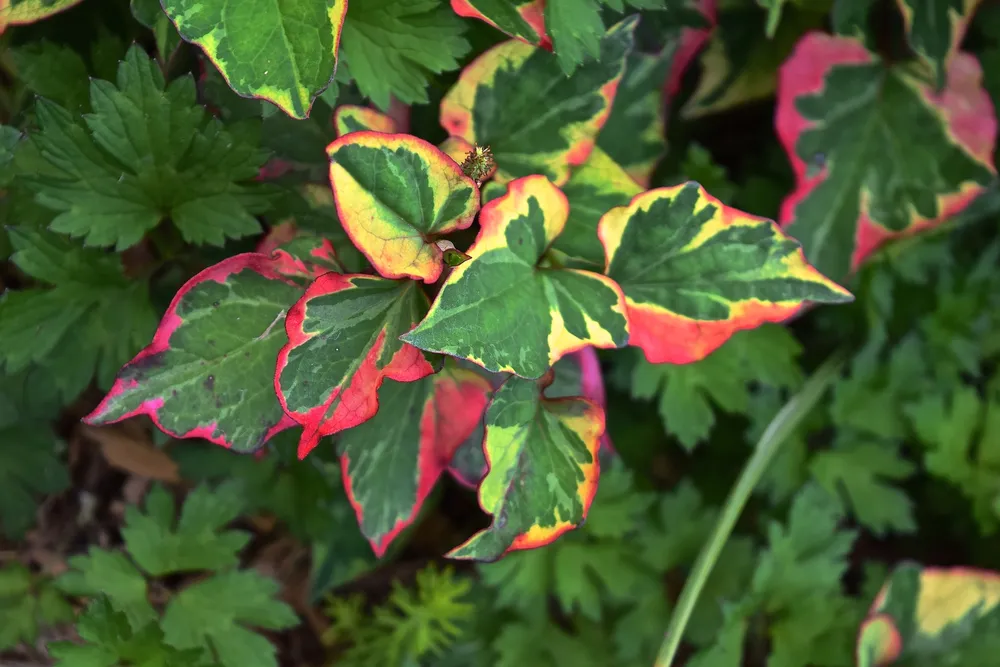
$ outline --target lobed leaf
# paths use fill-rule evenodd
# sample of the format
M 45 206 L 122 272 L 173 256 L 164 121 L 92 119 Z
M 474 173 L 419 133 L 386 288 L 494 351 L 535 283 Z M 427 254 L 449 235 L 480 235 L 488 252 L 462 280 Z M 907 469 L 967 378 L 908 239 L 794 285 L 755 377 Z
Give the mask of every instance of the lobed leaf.
M 907 65 L 888 67 L 856 39 L 813 33 L 806 34 L 780 70 L 775 128 L 796 173 L 797 189 L 784 200 L 779 221 L 788 232 L 802 241 L 811 262 L 825 274 L 840 281 L 887 240 L 935 226 L 963 210 L 995 176 L 992 154 L 996 143 L 997 124 L 991 101 L 981 86 L 982 70 L 973 56 L 958 53 L 948 66 L 946 87 L 940 94 L 920 80 Z
M 441 102 L 440 121 L 446 131 L 472 144 L 491 147 L 497 166 L 495 180 L 502 184 L 519 177 L 540 173 L 561 186 L 569 177 L 570 168 L 586 161 L 607 118 L 625 67 L 625 60 L 632 47 L 637 17 L 631 16 L 610 28 L 601 41 L 600 60 L 590 60 L 567 77 L 553 54 L 517 40 L 505 42 L 485 52 L 464 69 L 458 80 Z
M 449 464 L 455 451 L 479 425 L 491 393 L 490 382 L 477 372 L 448 365 L 438 373 L 412 382 L 386 381 L 378 391 L 380 410 L 372 419 L 343 433 L 338 444 L 342 465 L 345 489 L 356 512 L 362 532 L 369 540 L 377 556 L 381 557 L 391 542 L 415 519 L 437 480 Z
M 627 307 L 631 345 L 641 348 L 650 363 L 688 363 L 702 359 L 726 341 L 736 331 L 753 328 L 765 322 L 780 322 L 800 311 L 806 302 L 839 303 L 854 298 L 844 289 L 823 276 L 806 262 L 799 243 L 783 234 L 772 221 L 750 215 L 721 203 L 695 182 L 651 190 L 636 196 L 629 205 L 610 210 L 599 222 L 599 234 L 607 255 L 607 275 L 622 287 Z
M 387 133 L 392 134 L 397 133 L 401 130 L 393 118 L 373 108 L 347 104 L 336 107 L 334 114 L 334 124 L 339 138 L 349 133 L 359 131 L 367 131 Z
M 273 103 L 290 116 L 301 119 L 308 117 L 313 101 L 333 80 L 341 34 L 348 5 L 347 0 L 323 0 L 319 2 L 263 0 L 237 8 L 235 0 L 162 0 L 163 7 L 183 38 L 198 45 L 218 68 L 232 89 L 242 96 L 264 99 Z
M 545 0 L 451 0 L 451 8 L 460 16 L 482 20 L 511 36 L 533 45 L 551 50 L 551 40 L 546 33 L 544 16 Z
M 279 261 L 254 252 L 233 256 L 197 274 L 181 287 L 169 306 L 150 345 L 122 368 L 110 392 L 84 421 L 96 425 L 112 423 L 141 414 L 148 415 L 163 432 L 178 438 L 199 437 L 237 451 L 252 451 L 295 422 L 285 415 L 272 390 L 273 363 L 286 339 L 279 320 L 302 293 L 302 288 L 282 273 Z
M 585 519 L 597 489 L 599 470 L 597 453 L 605 425 L 603 410 L 588 400 L 577 398 L 549 399 L 542 397 L 542 389 L 537 383 L 511 376 L 497 392 L 487 411 L 484 449 L 489 469 L 479 488 L 479 504 L 492 518 L 492 524 L 449 553 L 449 558 L 493 561 L 514 550 L 536 548 L 552 542 L 564 533 L 580 525 Z
M 567 198 L 543 176 L 529 176 L 509 183 L 507 194 L 486 204 L 479 217 L 481 231 L 467 252 L 471 259 L 452 270 L 425 319 L 401 339 L 419 348 L 467 359 L 492 372 L 510 372 L 528 378 L 541 378 L 561 356 L 588 346 L 615 348 L 626 344 L 628 332 L 621 292 L 617 285 L 605 276 L 583 270 L 559 268 L 546 259 L 546 251 L 565 226 L 568 213 Z
M 957 54 L 966 31 L 980 0 L 940 0 L 932 2 L 923 2 L 919 0 L 895 0 L 902 14 L 908 43 L 921 59 L 930 65 L 936 87 L 940 89 L 945 86 L 949 64 Z
M 427 308 L 426 298 L 415 281 L 393 281 L 370 276 L 327 273 L 314 281 L 289 311 L 285 323 L 288 341 L 279 351 L 273 386 L 286 414 L 304 427 L 297 452 L 302 459 L 318 444 L 320 438 L 358 425 L 374 416 L 378 410 L 377 390 L 385 378 L 411 383 L 435 371 L 419 350 L 398 339 L 421 319 Z
M 857 644 L 856 655 L 858 667 L 881 667 L 896 664 L 940 664 L 942 655 L 954 664 L 983 665 L 992 664 L 1000 645 L 997 633 L 1000 621 L 1000 580 L 995 572 L 965 568 L 922 568 L 910 562 L 896 568 L 876 598 L 860 631 Z
M 457 163 L 428 142 L 410 135 L 357 131 L 342 136 L 328 146 L 330 180 L 341 223 L 355 244 L 384 278 L 419 278 L 430 284 L 438 280 L 444 267 L 442 252 L 434 241 L 438 235 L 470 227 L 479 209 L 479 192 L 475 182 L 464 174 Z

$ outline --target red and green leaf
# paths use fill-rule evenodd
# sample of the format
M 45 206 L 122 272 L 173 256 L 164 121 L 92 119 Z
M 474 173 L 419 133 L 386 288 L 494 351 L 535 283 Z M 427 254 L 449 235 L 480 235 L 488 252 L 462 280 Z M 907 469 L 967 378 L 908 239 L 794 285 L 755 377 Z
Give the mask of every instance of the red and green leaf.
M 381 112 L 374 108 L 355 105 L 342 105 L 337 107 L 334 113 L 334 125 L 338 138 L 352 132 L 363 131 L 379 132 L 391 134 L 401 132 L 397 122 L 390 116 Z
M 798 187 L 782 204 L 780 221 L 789 233 L 802 241 L 807 257 L 822 272 L 840 281 L 887 240 L 933 227 L 963 210 L 996 175 L 992 159 L 998 126 L 990 98 L 981 86 L 982 71 L 974 57 L 960 53 L 950 62 L 945 89 L 938 94 L 905 64 L 889 68 L 856 39 L 811 33 L 804 37 L 780 70 L 775 127 L 795 171 Z
M 638 183 L 644 187 L 648 187 L 654 168 L 666 150 L 665 127 L 667 102 L 665 98 L 663 83 L 672 63 L 672 54 L 651 55 L 634 51 L 628 56 L 626 68 L 609 116 L 599 135 L 597 144 Z
M 0 35 L 9 25 L 23 25 L 33 23 L 70 8 L 78 4 L 82 0 L 0 0 Z
M 277 433 L 295 424 L 282 410 L 272 388 L 274 359 L 287 340 L 280 319 L 302 294 L 302 288 L 281 273 L 277 260 L 255 252 L 232 257 L 199 273 L 182 286 L 168 308 L 151 343 L 120 371 L 109 393 L 85 421 L 97 425 L 116 422 L 141 414 L 149 416 L 162 431 L 176 438 L 202 438 L 239 452 L 254 451 Z
M 297 452 L 302 459 L 317 445 L 320 438 L 358 425 L 374 416 L 378 410 L 377 390 L 385 378 L 407 383 L 433 373 L 433 367 L 419 350 L 399 341 L 399 337 L 415 325 L 427 310 L 427 299 L 415 281 L 393 281 L 370 276 L 328 273 L 316 279 L 289 311 L 285 321 L 288 342 L 278 352 L 273 385 L 285 413 L 304 427 Z
M 463 174 L 458 164 L 437 148 L 425 141 L 409 135 L 358 131 L 343 136 L 331 143 L 327 150 L 330 160 L 330 180 L 341 223 L 358 249 L 362 251 L 379 273 L 388 278 L 415 278 L 432 284 L 439 278 L 444 266 L 441 251 L 435 242 L 436 238 L 449 232 L 470 227 L 479 209 L 479 190 L 475 182 Z
M 474 243 L 467 252 L 471 259 L 452 270 L 425 319 L 401 339 L 422 349 L 467 359 L 492 372 L 511 372 L 526 378 L 541 378 L 560 357 L 587 346 L 614 348 L 622 346 L 629 340 L 621 292 L 615 282 L 597 273 L 554 266 L 546 252 L 565 226 L 569 207 L 565 195 L 543 176 L 529 176 L 509 183 L 507 194 L 484 205 L 479 218 L 481 229 Z
M 322 275 L 329 272 L 344 273 L 343 268 L 330 241 L 310 233 L 298 232 L 293 238 L 279 245 L 269 253 L 276 264 L 277 272 L 288 278 L 305 285 Z
M 487 411 L 483 445 L 489 469 L 479 488 L 479 504 L 492 518 L 492 524 L 449 553 L 449 558 L 493 561 L 512 551 L 543 546 L 584 522 L 596 491 L 599 476 L 598 447 L 605 428 L 603 410 L 588 400 L 577 398 L 550 399 L 543 397 L 539 383 L 512 376 L 496 393 Z
M 527 43 L 551 50 L 551 41 L 546 33 L 544 17 L 545 0 L 451 0 L 451 7 L 459 16 L 480 19 L 511 36 Z
M 162 0 L 163 9 L 174 23 L 182 38 L 198 45 L 221 72 L 229 86 L 241 96 L 268 100 L 294 118 L 307 118 L 315 98 L 332 82 L 336 69 L 340 38 L 347 10 L 347 0 L 325 0 L 314 2 L 264 2 L 234 12 L 226 2 L 205 2 L 201 0 Z
M 565 266 L 603 272 L 605 264 L 605 253 L 597 232 L 600 218 L 612 208 L 626 205 L 643 190 L 629 175 L 600 148 L 595 148 L 587 162 L 573 172 L 569 180 L 561 188 L 567 199 L 570 207 L 569 216 L 565 227 L 552 246 L 553 251 L 560 253 L 560 259 Z
M 914 564 L 904 564 L 896 568 L 876 598 L 859 634 L 857 648 L 857 667 L 886 667 L 890 665 L 941 664 L 942 656 L 947 656 L 948 665 L 989 665 L 995 663 L 1000 644 L 1000 576 L 996 572 L 966 568 L 922 568 Z
M 633 16 L 612 27 L 601 41 L 601 58 L 587 61 L 567 77 L 553 53 L 516 40 L 505 42 L 488 50 L 464 69 L 458 81 L 442 100 L 439 120 L 446 131 L 472 144 L 490 147 L 497 163 L 496 182 L 505 183 L 519 177 L 542 173 L 559 186 L 569 178 L 570 168 L 584 163 L 592 151 L 598 134 L 607 119 L 632 46 L 637 17 Z
M 966 31 L 980 0 L 937 0 L 930 2 L 918 0 L 895 0 L 903 16 L 908 42 L 911 47 L 922 60 L 929 65 L 937 88 L 944 87 L 949 65 L 957 53 Z
M 780 322 L 799 312 L 807 302 L 834 303 L 849 301 L 854 297 L 807 264 L 799 243 L 783 234 L 773 222 L 724 205 L 695 182 L 651 190 L 636 196 L 628 206 L 612 209 L 600 220 L 599 235 L 607 253 L 607 275 L 619 284 L 625 295 L 632 345 L 641 348 L 651 363 L 687 363 L 702 359 L 725 342 L 736 331 L 753 328 L 765 322 Z
M 665 85 L 666 94 L 672 98 L 680 92 L 683 76 L 690 64 L 714 31 L 718 16 L 717 0 L 694 0 L 694 8 L 708 25 L 704 27 L 693 27 L 689 26 L 682 28 L 673 51 L 671 66 Z M 671 12 L 667 11 L 666 15 L 668 19 L 672 18 Z
M 480 424 L 491 392 L 490 382 L 477 372 L 447 364 L 439 373 L 411 382 L 386 381 L 378 391 L 380 410 L 372 419 L 341 434 L 338 445 L 341 458 L 345 490 L 356 512 L 361 530 L 371 544 L 376 555 L 381 557 L 389 545 L 417 516 L 423 503 L 458 448 Z

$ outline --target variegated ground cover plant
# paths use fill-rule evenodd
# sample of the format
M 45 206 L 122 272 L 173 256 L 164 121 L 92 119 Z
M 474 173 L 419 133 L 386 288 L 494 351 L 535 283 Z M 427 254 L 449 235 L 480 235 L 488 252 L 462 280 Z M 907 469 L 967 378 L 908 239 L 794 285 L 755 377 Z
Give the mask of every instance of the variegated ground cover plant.
M 650 662 L 663 631 L 636 631 L 639 619 L 671 616 L 658 581 L 681 568 L 724 601 L 707 610 L 679 601 L 657 665 L 670 665 L 682 637 L 697 649 L 692 666 L 739 665 L 762 621 L 773 665 L 925 665 L 950 655 L 977 666 L 994 654 L 999 588 L 988 570 L 898 566 L 866 609 L 838 592 L 857 531 L 840 527 L 848 518 L 873 535 L 916 530 L 912 502 L 890 482 L 908 479 L 917 464 L 899 456 L 904 433 L 928 450 L 919 465 L 965 493 L 981 526 L 996 526 L 998 500 L 996 382 L 968 379 L 995 376 L 993 253 L 983 252 L 960 274 L 928 261 L 894 264 L 921 233 L 997 216 L 994 94 L 1000 77 L 999 43 L 962 51 L 977 2 L 898 3 L 895 29 L 870 21 L 871 3 L 836 0 L 830 5 L 672 0 L 161 0 L 131 0 L 129 28 L 81 48 L 40 39 L 48 22 L 115 11 L 76 1 L 0 0 L 0 39 L 14 41 L 5 75 L 18 83 L 3 99 L 0 151 L 4 255 L 11 259 L 0 307 L 0 365 L 12 390 L 0 422 L 27 462 L 41 451 L 21 436 L 35 422 L 33 387 L 44 386 L 58 406 L 99 389 L 82 422 L 95 427 L 146 417 L 166 440 L 203 440 L 240 455 L 293 450 L 298 461 L 332 456 L 359 529 L 378 560 L 397 551 L 446 476 L 474 491 L 485 518 L 438 556 L 482 562 L 482 576 L 514 618 L 494 644 L 502 665 L 522 662 L 514 649 L 603 623 L 615 627 L 616 645 L 589 652 L 596 665 Z M 122 537 L 130 560 L 94 548 L 56 585 L 64 594 L 99 598 L 79 620 L 84 646 L 56 647 L 61 664 L 249 664 L 276 664 L 270 647 L 246 658 L 240 638 L 259 648 L 263 639 L 242 626 L 281 631 L 295 622 L 267 579 L 237 567 L 245 538 L 218 531 L 251 502 L 228 486 L 191 493 L 175 527 L 172 501 L 158 489 L 127 520 Z M 653 501 L 622 468 L 611 434 L 616 429 L 604 384 L 608 385 L 638 401 L 657 397 L 664 433 L 688 451 L 710 436 L 718 412 L 745 413 L 763 451 L 785 447 L 738 500 L 716 511 L 690 486 L 663 499 L 658 526 Z M 668 143 L 669 109 L 690 122 L 773 97 L 773 144 L 793 183 L 768 204 L 769 155 L 752 155 L 740 191 L 694 144 L 680 157 Z M 333 636 L 359 664 L 398 664 L 439 653 L 457 636 L 464 607 L 442 594 L 436 621 L 447 621 L 422 645 L 395 633 L 422 605 L 396 590 L 399 609 L 381 633 L 358 630 L 359 608 L 333 604 Z M 869 335 L 834 382 L 829 405 L 808 406 L 775 442 L 781 399 L 803 384 L 792 337 L 777 325 L 807 316 L 827 335 Z M 959 310 L 975 328 L 964 339 L 923 313 L 917 326 L 891 307 L 894 292 L 932 268 L 945 284 L 934 308 Z M 727 535 L 753 487 L 789 512 L 787 521 L 767 523 L 766 544 Z M 147 602 L 147 579 L 190 569 L 209 577 L 158 612 Z M 234 594 L 245 583 L 260 603 L 226 611 L 226 623 L 201 629 L 184 606 Z M 23 462 L 10 473 L 22 507 L 67 485 L 66 475 L 38 481 Z M 533 619 L 512 596 L 553 595 L 568 621 Z M 837 622 L 860 628 L 856 646 L 809 653 L 803 646 L 833 641 Z M 734 513 L 713 557 L 693 564 L 717 517 Z M 28 571 L 10 570 L 5 589 L 20 594 L 39 585 Z M 601 488 L 623 523 L 590 515 Z M 66 616 L 65 605 L 50 601 L 30 613 L 42 620 Z M 430 571 L 425 578 L 460 597 L 466 588 Z M 890 339 L 911 357 L 879 363 Z M 584 664 L 566 647 L 545 664 Z M 24 530 L 22 517 L 2 511 L 4 530 Z M 218 561 L 183 554 L 188 548 L 223 551 Z M 707 577 L 720 552 L 727 583 Z M 566 571 L 603 582 L 567 585 Z M 935 392 L 922 385 L 924 375 L 955 391 Z M 108 590 L 108 567 L 129 585 Z M 621 581 L 592 573 L 621 567 Z M 976 306 L 951 305 L 965 290 Z

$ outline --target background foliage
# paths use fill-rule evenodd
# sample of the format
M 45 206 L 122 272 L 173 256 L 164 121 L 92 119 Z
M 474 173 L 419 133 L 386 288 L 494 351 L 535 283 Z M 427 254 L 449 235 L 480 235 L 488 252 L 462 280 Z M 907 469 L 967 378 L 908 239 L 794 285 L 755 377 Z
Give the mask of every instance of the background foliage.
M 773 417 L 832 353 L 845 354 L 846 366 L 770 462 L 697 600 L 675 662 L 693 667 L 994 664 L 1000 627 L 1000 414 L 1000 199 L 994 166 L 1000 79 L 1000 6 L 992 2 L 577 0 L 307 0 L 253 3 L 253 11 L 236 11 L 222 0 L 8 0 L 0 2 L 0 627 L 0 653 L 12 659 L 65 666 L 480 665 L 558 667 L 653 665 L 684 583 L 725 507 L 727 493 Z M 459 441 L 398 431 L 390 409 L 332 439 L 332 430 L 293 428 L 294 405 L 276 403 L 272 379 L 285 331 L 268 327 L 331 273 L 396 272 L 358 240 L 357 213 L 335 207 L 363 178 L 327 175 L 331 158 L 350 172 L 350 157 L 326 147 L 360 129 L 411 134 L 398 143 L 435 169 L 453 169 L 450 192 L 475 179 L 486 203 L 517 177 L 543 173 L 567 195 L 569 221 L 549 254 L 567 267 L 608 273 L 628 290 L 628 275 L 605 265 L 597 220 L 644 190 L 696 181 L 721 204 L 776 221 L 803 245 L 807 260 L 853 293 L 854 302 L 794 312 L 792 320 L 737 332 L 712 352 L 656 364 L 657 346 L 580 352 L 559 360 L 549 397 L 582 395 L 605 406 L 600 484 L 585 523 L 546 546 L 475 564 L 441 558 L 486 525 L 472 488 L 483 475 L 482 428 L 475 416 Z M 450 362 L 439 374 L 413 382 L 385 380 L 382 403 L 433 413 L 444 396 L 453 416 L 492 388 L 469 365 Z M 134 390 L 157 364 L 118 374 L 151 340 L 166 312 L 176 315 L 165 375 L 138 388 L 132 407 L 101 400 L 115 386 Z M 387 462 L 405 445 L 437 451 L 430 490 L 410 459 L 367 475 L 364 455 Z M 438 155 L 462 161 L 475 144 L 490 145 L 498 167 L 465 180 Z M 471 216 L 455 214 L 446 226 L 460 252 L 472 244 Z M 433 283 L 449 259 L 441 252 L 410 275 Z M 419 302 L 399 316 L 403 333 L 424 316 Z M 124 423 L 95 427 L 80 421 L 95 410 Z M 226 372 L 206 376 L 197 361 L 213 353 Z M 407 481 L 386 497 L 386 469 Z M 424 232 L 411 217 L 395 230 Z

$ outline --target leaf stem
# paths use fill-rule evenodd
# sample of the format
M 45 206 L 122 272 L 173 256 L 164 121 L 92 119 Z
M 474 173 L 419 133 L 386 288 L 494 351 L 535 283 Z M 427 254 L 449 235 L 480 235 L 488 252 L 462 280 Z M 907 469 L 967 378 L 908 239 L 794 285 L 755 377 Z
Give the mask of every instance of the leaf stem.
M 797 394 L 786 403 L 768 425 L 730 493 L 711 535 L 701 550 L 690 575 L 686 581 L 662 643 L 654 667 L 670 667 L 679 647 L 685 629 L 701 592 L 749 497 L 776 453 L 787 438 L 802 422 L 841 370 L 846 355 L 839 350 L 813 373 Z

